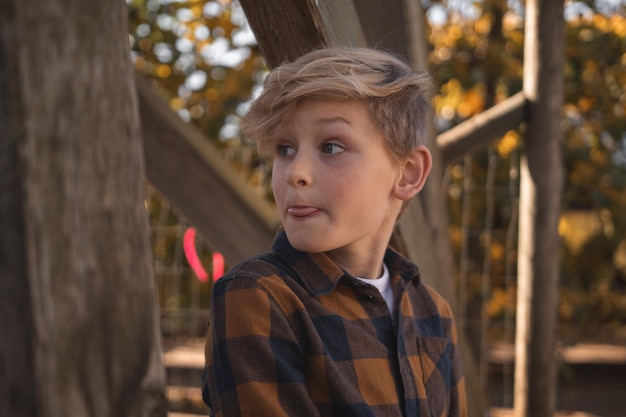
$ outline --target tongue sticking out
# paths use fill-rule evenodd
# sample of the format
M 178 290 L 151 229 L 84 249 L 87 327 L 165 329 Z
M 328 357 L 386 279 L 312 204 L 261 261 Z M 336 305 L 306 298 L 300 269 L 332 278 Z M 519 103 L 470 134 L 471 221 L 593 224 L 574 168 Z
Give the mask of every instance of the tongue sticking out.
M 318 212 L 319 210 L 313 207 L 291 207 L 288 209 L 288 213 L 296 217 L 305 217 L 309 216 Z

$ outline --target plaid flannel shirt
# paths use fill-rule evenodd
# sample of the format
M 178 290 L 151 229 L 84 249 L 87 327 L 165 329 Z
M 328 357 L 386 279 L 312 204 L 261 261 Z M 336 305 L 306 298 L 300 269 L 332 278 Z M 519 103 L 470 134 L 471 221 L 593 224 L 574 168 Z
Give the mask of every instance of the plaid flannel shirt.
M 338 417 L 411 416 L 466 416 L 464 381 L 461 372 L 457 336 L 450 308 L 442 297 L 420 281 L 418 268 L 391 249 L 387 250 L 384 261 L 388 268 L 398 303 L 397 319 L 392 319 L 387 305 L 377 289 L 350 276 L 323 254 L 306 254 L 292 248 L 282 231 L 274 243 L 273 252 L 247 260 L 235 267 L 215 284 L 212 294 L 211 311 L 206 347 L 206 365 L 203 377 L 203 397 L 215 416 L 276 417 L 334 416 Z

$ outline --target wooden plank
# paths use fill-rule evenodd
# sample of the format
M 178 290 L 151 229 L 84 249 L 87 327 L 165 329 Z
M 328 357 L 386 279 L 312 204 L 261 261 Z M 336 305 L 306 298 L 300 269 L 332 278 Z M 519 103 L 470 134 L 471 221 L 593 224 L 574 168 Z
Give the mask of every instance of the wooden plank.
M 406 60 L 410 61 L 410 55 L 408 49 L 408 44 L 407 27 L 419 26 L 419 20 L 410 21 L 403 7 L 405 0 L 388 0 L 384 1 L 376 0 L 359 0 L 355 5 L 361 28 L 368 44 L 380 49 L 391 51 Z
M 564 80 L 563 76 L 565 33 L 562 1 L 527 0 L 525 15 L 524 76 L 523 91 L 528 101 L 528 120 L 525 146 L 521 161 L 520 180 L 517 311 L 516 316 L 516 354 L 514 400 L 515 416 L 552 417 L 556 408 L 557 378 L 557 364 L 555 360 L 559 278 L 559 240 L 558 228 L 564 172 L 561 147 L 562 133 L 560 126 L 564 92 Z
M 144 205 L 146 195 L 136 98 L 133 85 L 133 69 L 128 49 L 128 11 L 125 3 L 114 0 L 87 2 L 80 0 L 9 0 L 0 2 L 0 231 L 0 321 L 3 327 L 0 342 L 0 415 L 15 417 L 87 416 L 96 417 L 166 416 L 165 379 L 161 360 L 160 327 L 147 214 Z
M 229 264 L 269 250 L 280 220 L 272 205 L 254 193 L 223 158 L 221 152 L 193 125 L 183 122 L 152 89 L 147 80 L 137 74 L 137 85 L 143 134 L 147 176 L 150 182 L 203 234 L 214 247 L 222 253 Z
M 271 68 L 292 60 L 313 48 L 328 44 L 328 35 L 322 30 L 323 26 L 318 9 L 312 2 L 305 0 L 244 0 L 240 3 L 246 15 L 251 28 L 255 34 L 259 46 L 267 65 Z M 274 45 L 281 45 L 275 48 Z
M 466 155 L 486 147 L 489 143 L 503 136 L 507 131 L 517 128 L 526 118 L 526 100 L 522 91 L 506 100 L 439 135 L 436 140 L 437 145 L 446 164 L 458 161 Z
M 322 21 L 324 24 L 323 29 L 327 34 L 327 43 L 333 45 L 338 45 L 364 47 L 367 45 L 366 39 L 362 31 L 362 25 L 360 24 L 356 10 L 352 0 L 335 0 L 333 1 L 317 1 Z
M 268 66 L 272 68 L 282 63 L 291 61 L 311 50 L 326 45 L 343 45 L 364 46 L 365 42 L 356 15 L 353 4 L 351 0 L 340 0 L 319 2 L 312 0 L 239 0 L 244 11 Z

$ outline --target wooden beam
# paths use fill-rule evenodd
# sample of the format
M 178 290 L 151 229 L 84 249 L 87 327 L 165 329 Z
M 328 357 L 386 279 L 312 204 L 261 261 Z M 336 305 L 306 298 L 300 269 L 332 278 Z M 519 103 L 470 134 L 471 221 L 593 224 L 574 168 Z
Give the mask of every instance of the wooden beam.
M 528 102 L 528 120 L 525 149 L 521 159 L 520 181 L 517 308 L 516 319 L 516 352 L 514 398 L 514 413 L 516 417 L 553 417 L 556 406 L 557 370 L 556 353 L 560 242 L 558 228 L 564 171 L 562 157 L 562 132 L 561 128 L 564 87 L 563 67 L 564 63 L 565 33 L 563 13 L 563 1 L 527 0 L 525 15 L 524 72 L 523 90 Z
M 280 223 L 279 218 L 272 205 L 252 191 L 245 182 L 224 159 L 220 151 L 195 126 L 184 122 L 174 113 L 141 75 L 137 74 L 136 81 L 139 99 L 147 175 L 148 179 L 224 256 L 228 263 L 232 264 L 248 257 L 270 250 L 274 235 Z
M 515 95 L 439 135 L 436 140 L 437 145 L 441 152 L 445 164 L 455 162 L 464 156 L 485 147 L 494 140 L 504 135 L 507 131 L 517 128 L 526 118 L 526 102 L 523 91 Z
M 335 0 L 331 1 L 317 1 L 314 3 L 319 4 L 319 9 L 322 20 L 324 24 L 323 29 L 327 34 L 326 40 L 328 44 L 350 46 L 363 47 L 367 45 L 366 39 L 362 31 L 362 27 L 359 22 L 358 15 L 352 0 Z
M 431 275 L 424 280 L 443 295 L 452 307 L 456 320 L 459 347 L 463 364 L 468 415 L 474 417 L 486 415 L 488 408 L 485 389 L 481 387 L 477 363 L 468 340 L 467 327 L 463 318 L 458 316 L 459 310 L 453 268 L 453 256 L 448 232 L 449 226 L 446 205 L 446 196 L 440 185 L 443 180 L 445 161 L 441 151 L 437 146 L 433 120 L 429 120 L 427 143 L 431 151 L 433 162 L 430 178 L 421 193 L 406 213 L 396 230 L 404 235 L 403 240 L 408 249 L 407 253 L 411 254 L 425 274 Z M 424 11 L 421 2 L 412 0 L 401 0 L 403 14 L 405 18 L 406 41 L 409 60 L 416 70 L 428 70 L 428 46 Z
M 376 0 L 360 0 L 354 4 L 359 20 L 361 29 L 368 45 L 384 50 L 392 51 L 406 60 L 409 59 L 406 30 L 405 14 L 403 11 L 402 4 L 404 0 L 388 0 L 384 1 Z
M 244 11 L 268 66 L 272 68 L 286 62 L 291 61 L 311 50 L 326 45 L 342 45 L 365 46 L 366 42 L 360 28 L 352 0 L 340 0 L 319 2 L 312 0 L 239 0 Z
M 255 34 L 259 46 L 268 67 L 272 68 L 301 55 L 312 48 L 318 47 L 328 43 L 327 34 L 321 30 L 323 26 L 317 7 L 309 1 L 303 0 L 244 0 L 240 3 L 246 15 L 251 28 Z M 271 46 L 273 45 L 281 45 L 280 49 Z

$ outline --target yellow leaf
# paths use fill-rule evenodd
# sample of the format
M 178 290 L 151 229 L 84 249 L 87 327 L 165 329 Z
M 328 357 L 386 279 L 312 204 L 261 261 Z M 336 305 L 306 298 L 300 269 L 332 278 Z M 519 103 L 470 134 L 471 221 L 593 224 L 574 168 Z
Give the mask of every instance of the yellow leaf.
M 168 65 L 162 64 L 157 66 L 156 73 L 160 78 L 168 78 L 171 74 L 171 67 Z
M 511 152 L 515 150 L 519 145 L 519 136 L 517 132 L 513 130 L 510 130 L 499 140 L 496 146 L 496 149 L 499 155 L 505 158 L 509 156 Z
M 491 20 L 488 16 L 484 15 L 477 19 L 474 26 L 477 33 L 484 35 L 488 33 L 491 27 Z
M 169 103 L 170 108 L 174 111 L 177 111 L 183 109 L 185 105 L 182 99 L 178 97 L 175 97 L 171 99 Z

